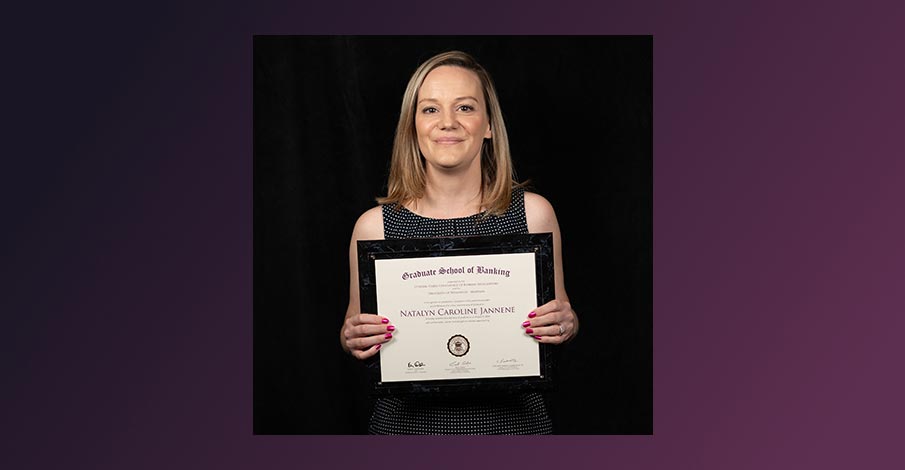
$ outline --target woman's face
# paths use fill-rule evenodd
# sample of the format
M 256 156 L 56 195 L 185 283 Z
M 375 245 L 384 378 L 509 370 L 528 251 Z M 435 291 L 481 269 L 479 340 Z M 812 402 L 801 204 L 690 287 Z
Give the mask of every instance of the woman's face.
M 419 90 L 415 113 L 415 123 L 419 147 L 428 165 L 444 170 L 465 169 L 475 165 L 480 165 L 480 153 L 484 139 L 491 138 L 491 130 L 480 81 L 476 74 L 464 68 L 452 66 L 440 66 L 430 72 L 425 78 Z

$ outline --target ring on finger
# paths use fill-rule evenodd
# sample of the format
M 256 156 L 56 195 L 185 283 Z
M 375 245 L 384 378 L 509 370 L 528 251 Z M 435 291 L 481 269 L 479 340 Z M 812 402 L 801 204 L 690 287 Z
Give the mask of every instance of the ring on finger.
M 564 333 L 564 329 L 561 323 L 559 326 L 560 331 L 560 335 L 563 335 Z

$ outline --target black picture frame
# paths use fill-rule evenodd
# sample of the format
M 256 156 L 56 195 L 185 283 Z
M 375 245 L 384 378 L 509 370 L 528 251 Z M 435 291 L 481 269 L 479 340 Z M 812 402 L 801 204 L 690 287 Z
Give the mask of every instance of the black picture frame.
M 537 305 L 543 305 L 555 298 L 553 243 L 552 233 L 531 233 L 485 236 L 371 240 L 361 240 L 357 242 L 360 300 L 361 312 L 377 312 L 377 287 L 375 275 L 375 260 L 382 259 L 415 258 L 445 256 L 460 256 L 517 253 L 535 253 L 535 267 Z M 401 394 L 426 393 L 515 391 L 536 390 L 551 387 L 554 372 L 552 350 L 548 345 L 541 343 L 539 349 L 540 376 L 533 376 L 388 382 L 381 382 L 379 353 L 366 363 L 373 385 L 373 394 L 377 396 Z

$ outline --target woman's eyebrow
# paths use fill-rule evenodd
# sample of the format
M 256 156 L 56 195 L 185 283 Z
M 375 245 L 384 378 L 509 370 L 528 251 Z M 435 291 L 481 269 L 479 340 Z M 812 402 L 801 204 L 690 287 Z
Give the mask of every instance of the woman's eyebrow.
M 461 96 L 463 97 L 458 97 L 453 100 L 453 102 L 456 102 L 465 100 L 469 99 L 471 100 L 478 101 L 475 97 L 469 96 Z M 439 100 L 432 98 L 422 98 L 424 99 L 419 99 L 418 103 L 427 102 L 425 101 L 435 102 L 439 102 Z

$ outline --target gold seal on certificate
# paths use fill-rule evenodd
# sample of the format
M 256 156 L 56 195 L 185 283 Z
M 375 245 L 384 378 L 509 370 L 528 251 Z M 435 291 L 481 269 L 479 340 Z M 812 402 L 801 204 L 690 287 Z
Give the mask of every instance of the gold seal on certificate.
M 530 311 L 553 298 L 552 239 L 551 234 L 522 234 L 501 236 L 403 240 L 359 241 L 359 264 L 362 310 L 376 312 L 388 318 L 396 328 L 393 341 L 385 344 L 378 356 L 376 387 L 380 390 L 407 392 L 456 388 L 532 387 L 550 380 L 545 349 L 519 326 Z

